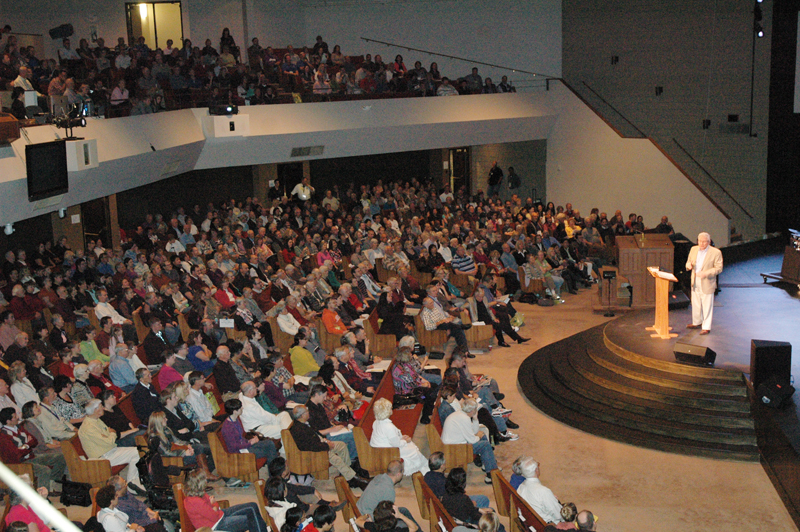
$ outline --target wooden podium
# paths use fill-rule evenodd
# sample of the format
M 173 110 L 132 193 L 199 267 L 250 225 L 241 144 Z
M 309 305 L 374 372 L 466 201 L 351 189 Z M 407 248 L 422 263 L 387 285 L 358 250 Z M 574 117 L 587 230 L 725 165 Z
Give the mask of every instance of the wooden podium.
M 650 233 L 633 236 L 619 236 L 615 238 L 617 249 L 616 254 L 619 276 L 627 279 L 632 288 L 632 297 L 631 308 L 640 309 L 653 307 L 656 301 L 655 287 L 649 280 L 648 267 L 657 267 L 663 271 L 671 271 L 674 267 L 674 247 L 668 236 L 663 234 Z
M 651 274 L 655 281 L 655 322 L 653 327 L 647 327 L 646 330 L 655 332 L 650 336 L 656 338 L 667 339 L 679 336 L 675 333 L 669 333 L 673 329 L 669 326 L 668 303 L 668 298 L 670 291 L 670 282 L 677 282 L 678 279 L 671 273 L 661 271 L 657 268 L 648 268 L 648 272 Z

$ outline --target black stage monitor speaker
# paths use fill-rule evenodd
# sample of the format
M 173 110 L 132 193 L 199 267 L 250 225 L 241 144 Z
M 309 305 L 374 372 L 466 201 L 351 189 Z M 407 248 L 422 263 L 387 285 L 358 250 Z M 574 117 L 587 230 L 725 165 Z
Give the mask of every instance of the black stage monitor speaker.
M 754 389 L 758 389 L 759 385 L 773 375 L 777 376 L 781 382 L 789 382 L 791 373 L 791 363 L 792 359 L 791 350 L 791 344 L 786 342 L 761 340 L 751 339 L 751 348 L 750 379 Z
M 64 39 L 72 36 L 74 32 L 72 24 L 64 24 L 50 30 L 49 29 L 49 34 L 52 39 Z
M 676 342 L 674 349 L 674 354 L 677 361 L 684 363 L 707 367 L 713 367 L 716 359 L 716 353 L 712 349 L 702 346 L 684 343 L 680 342 Z
M 756 395 L 758 400 L 772 408 L 779 409 L 789 402 L 796 389 L 790 384 L 789 380 L 784 380 L 776 375 L 771 375 L 765 379 L 756 389 Z

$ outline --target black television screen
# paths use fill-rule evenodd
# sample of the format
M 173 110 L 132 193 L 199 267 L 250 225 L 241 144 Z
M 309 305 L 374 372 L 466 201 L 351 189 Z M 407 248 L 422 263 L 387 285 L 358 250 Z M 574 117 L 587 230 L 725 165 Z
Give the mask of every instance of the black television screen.
M 28 196 L 30 202 L 66 193 L 69 189 L 66 149 L 66 142 L 62 140 L 26 145 L 26 157 Z

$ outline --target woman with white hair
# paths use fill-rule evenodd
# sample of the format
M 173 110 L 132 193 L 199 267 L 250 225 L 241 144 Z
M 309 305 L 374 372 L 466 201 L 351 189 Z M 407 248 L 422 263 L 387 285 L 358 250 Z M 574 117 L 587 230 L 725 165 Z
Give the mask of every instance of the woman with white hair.
M 405 466 L 405 475 L 409 476 L 416 472 L 426 474 L 429 470 L 428 461 L 413 442 L 410 436 L 404 435 L 393 423 L 390 418 L 393 411 L 392 404 L 388 399 L 380 398 L 374 404 L 375 421 L 373 423 L 373 428 L 370 445 L 374 447 L 398 447 Z
M 11 393 L 20 409 L 28 402 L 32 401 L 38 404 L 40 401 L 36 390 L 31 382 L 27 377 L 27 370 L 23 361 L 16 361 L 11 364 L 8 373 Z
M 74 367 L 73 372 L 75 379 L 70 395 L 73 401 L 79 406 L 84 407 L 88 402 L 94 398 L 89 386 L 86 382 L 90 375 L 90 371 L 88 365 L 84 364 L 79 364 Z

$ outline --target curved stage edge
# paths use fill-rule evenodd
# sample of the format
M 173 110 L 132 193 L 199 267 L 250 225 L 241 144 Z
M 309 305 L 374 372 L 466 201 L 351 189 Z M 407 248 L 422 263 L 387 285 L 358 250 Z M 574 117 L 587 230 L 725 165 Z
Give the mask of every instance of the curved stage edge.
M 703 336 L 684 327 L 691 322 L 691 309 L 670 311 L 670 323 L 680 337 L 667 340 L 651 338 L 645 327 L 653 325 L 653 310 L 636 311 L 539 349 L 522 362 L 518 371 L 518 383 L 525 396 L 543 413 L 567 425 L 607 439 L 666 452 L 737 461 L 760 461 L 796 524 L 800 527 L 800 423 L 798 419 L 796 401 L 782 411 L 774 411 L 757 402 L 746 378 L 749 371 L 751 338 L 795 341 L 793 345 L 800 345 L 800 338 L 775 338 L 776 324 L 774 319 L 756 320 L 752 308 L 737 312 L 730 308 L 715 313 L 713 333 Z M 717 353 L 716 368 L 702 368 L 676 362 L 673 351 L 676 341 L 712 348 Z M 792 305 L 791 312 L 781 314 L 793 323 L 796 306 Z M 800 334 L 795 324 L 791 324 L 791 334 Z

